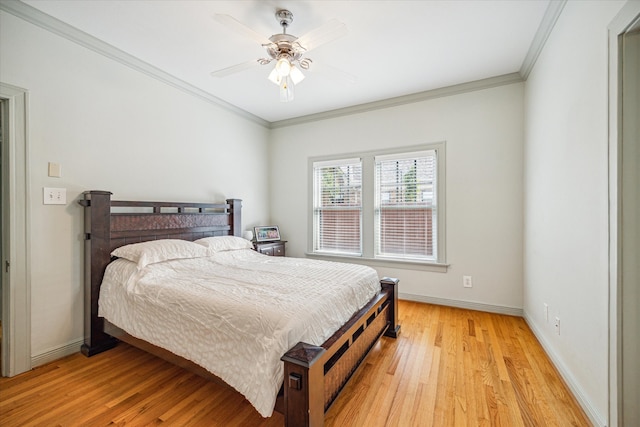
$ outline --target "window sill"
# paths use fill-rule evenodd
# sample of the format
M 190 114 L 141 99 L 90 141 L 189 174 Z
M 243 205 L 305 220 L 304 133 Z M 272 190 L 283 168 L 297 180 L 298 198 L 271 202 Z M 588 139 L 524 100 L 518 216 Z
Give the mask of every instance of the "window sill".
M 369 258 L 356 256 L 325 254 L 306 252 L 304 256 L 311 258 L 339 262 L 344 262 L 367 265 L 373 267 L 382 267 L 395 268 L 433 272 L 446 273 L 450 264 L 432 262 L 428 262 L 401 260 L 387 259 Z

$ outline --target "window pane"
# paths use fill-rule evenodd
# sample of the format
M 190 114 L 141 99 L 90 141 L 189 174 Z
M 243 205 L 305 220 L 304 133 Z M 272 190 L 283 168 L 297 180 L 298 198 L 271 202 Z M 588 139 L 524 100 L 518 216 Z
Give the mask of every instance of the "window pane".
M 362 166 L 359 159 L 355 159 L 349 162 L 342 161 L 333 164 L 325 162 L 314 164 L 314 251 L 356 255 L 362 255 L 361 232 L 362 202 L 361 198 L 362 176 Z
M 393 156 L 376 157 L 376 256 L 409 259 L 437 260 L 436 234 L 437 226 L 436 207 L 437 201 L 436 188 L 436 151 L 429 151 Z

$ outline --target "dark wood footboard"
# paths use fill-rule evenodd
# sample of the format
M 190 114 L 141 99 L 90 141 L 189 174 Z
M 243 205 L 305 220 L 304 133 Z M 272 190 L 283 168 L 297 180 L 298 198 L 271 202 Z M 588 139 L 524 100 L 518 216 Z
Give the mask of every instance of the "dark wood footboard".
M 223 204 L 167 202 L 112 201 L 110 191 L 89 191 L 79 203 L 85 207 L 85 341 L 81 353 L 90 356 L 112 348 L 120 339 L 197 373 L 206 371 L 193 363 L 163 350 L 155 351 L 153 345 L 133 338 L 127 340 L 127 334 L 112 327 L 105 331 L 105 322 L 98 314 L 98 297 L 105 269 L 111 260 L 111 252 L 116 248 L 130 243 L 167 238 L 189 240 L 195 240 L 203 237 L 241 234 L 241 200 L 228 198 Z M 398 308 L 397 279 L 385 278 L 381 280 L 381 292 L 356 314 L 320 347 L 299 342 L 282 357 L 285 365 L 284 389 L 284 403 L 275 407 L 284 412 L 286 427 L 322 426 L 325 414 L 349 379 L 381 336 L 397 337 L 400 329 L 397 319 Z
M 311 426 L 322 426 L 324 422 L 324 415 L 363 360 L 381 336 L 385 335 L 396 338 L 401 330 L 397 320 L 397 279 L 385 278 L 381 282 L 383 289 L 381 293 L 355 315 L 339 330 L 321 346 L 299 343 L 286 353 L 281 360 L 285 361 L 284 372 L 284 410 L 286 427 Z

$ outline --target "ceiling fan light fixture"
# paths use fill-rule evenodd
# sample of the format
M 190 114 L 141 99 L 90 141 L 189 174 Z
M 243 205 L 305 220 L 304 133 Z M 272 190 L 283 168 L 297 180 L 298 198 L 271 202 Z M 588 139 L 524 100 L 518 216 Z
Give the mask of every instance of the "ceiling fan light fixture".
M 276 68 L 274 66 L 274 68 L 269 75 L 268 78 L 270 81 L 277 85 L 280 85 L 281 78 Z
M 281 77 L 280 88 L 280 102 L 291 102 L 294 98 L 294 84 L 289 76 Z
M 284 56 L 280 58 L 279 58 L 276 64 L 275 68 L 280 76 L 284 77 L 289 75 L 291 71 L 292 65 L 288 57 Z
M 293 84 L 297 84 L 301 82 L 305 77 L 298 67 L 294 66 L 292 66 L 290 72 L 290 77 Z

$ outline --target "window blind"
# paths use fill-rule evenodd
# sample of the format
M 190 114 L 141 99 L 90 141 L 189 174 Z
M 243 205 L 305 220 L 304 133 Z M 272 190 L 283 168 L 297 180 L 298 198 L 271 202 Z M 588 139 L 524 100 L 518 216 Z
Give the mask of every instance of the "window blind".
M 437 260 L 437 181 L 437 154 L 434 149 L 420 152 L 380 156 L 375 156 L 375 190 L 376 194 L 375 207 L 375 257 L 426 260 Z
M 313 164 L 314 172 L 314 252 L 324 252 L 348 255 L 362 255 L 362 163 L 360 158 L 318 162 Z

